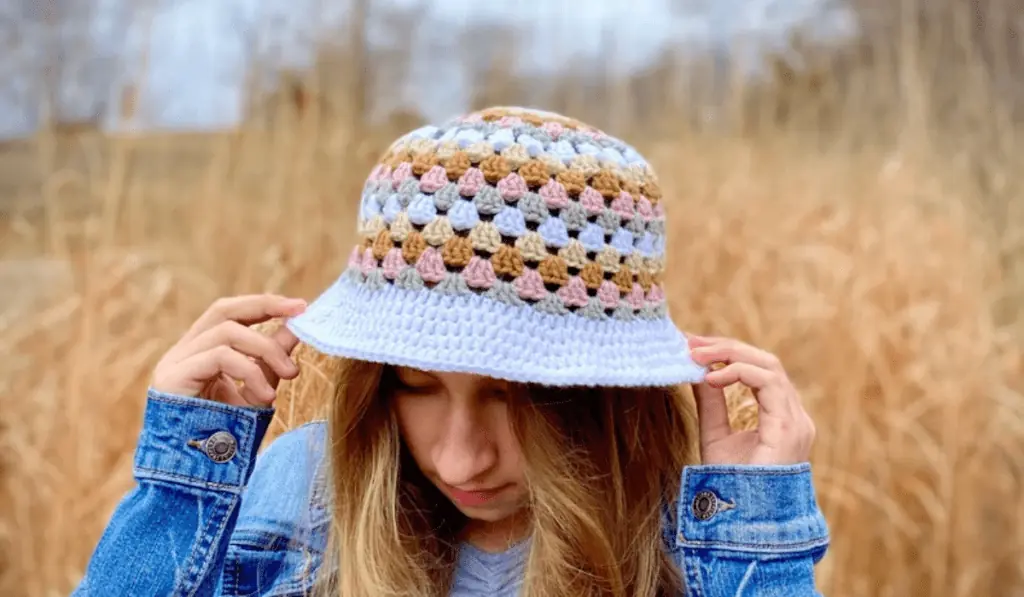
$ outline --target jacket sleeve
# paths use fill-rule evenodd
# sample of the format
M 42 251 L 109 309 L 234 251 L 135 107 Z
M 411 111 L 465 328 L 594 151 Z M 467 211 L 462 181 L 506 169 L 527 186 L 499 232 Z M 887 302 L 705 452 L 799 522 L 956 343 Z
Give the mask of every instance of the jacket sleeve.
M 825 519 L 817 504 L 809 463 L 789 466 L 691 466 L 684 470 L 677 509 L 673 552 L 685 579 L 688 597 L 738 597 L 752 595 L 763 597 L 821 597 L 815 583 L 814 567 L 825 555 L 829 542 L 829 533 Z
M 72 595 L 78 597 L 109 595 L 157 595 L 178 596 L 213 595 L 220 578 L 226 548 L 238 516 L 241 494 L 253 470 L 257 453 L 274 411 L 235 407 L 207 400 L 170 395 L 149 390 L 143 424 L 134 459 L 134 474 L 137 484 L 118 504 L 90 559 L 84 577 Z

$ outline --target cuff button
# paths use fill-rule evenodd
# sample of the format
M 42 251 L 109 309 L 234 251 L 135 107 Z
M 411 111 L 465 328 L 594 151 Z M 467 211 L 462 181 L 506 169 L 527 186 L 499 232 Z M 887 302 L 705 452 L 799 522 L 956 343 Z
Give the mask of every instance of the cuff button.
M 703 521 L 711 519 L 719 511 L 719 501 L 716 495 L 710 491 L 705 490 L 697 493 L 693 500 L 691 509 L 696 519 Z
M 237 440 L 231 433 L 224 431 L 220 431 L 215 433 L 202 442 L 201 448 L 208 458 L 217 463 L 223 463 L 232 459 L 237 451 Z

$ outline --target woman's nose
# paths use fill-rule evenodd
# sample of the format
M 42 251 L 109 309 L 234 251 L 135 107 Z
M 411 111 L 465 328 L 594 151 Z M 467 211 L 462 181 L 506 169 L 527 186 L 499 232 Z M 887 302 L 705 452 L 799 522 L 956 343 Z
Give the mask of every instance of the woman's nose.
M 469 410 L 461 409 L 452 413 L 448 420 L 447 427 L 434 454 L 436 470 L 442 481 L 448 485 L 455 487 L 473 486 L 475 482 L 497 464 L 497 451 L 487 432 Z

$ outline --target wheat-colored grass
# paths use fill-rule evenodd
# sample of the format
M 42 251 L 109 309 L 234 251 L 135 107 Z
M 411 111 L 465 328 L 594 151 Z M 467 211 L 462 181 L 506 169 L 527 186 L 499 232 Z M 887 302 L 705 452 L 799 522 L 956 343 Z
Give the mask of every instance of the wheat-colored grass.
M 884 144 L 854 144 L 878 123 L 861 113 L 839 111 L 826 130 L 761 129 L 754 135 L 692 131 L 667 111 L 660 116 L 671 133 L 646 142 L 621 129 L 658 168 L 669 198 L 671 310 L 679 325 L 691 331 L 739 336 L 781 355 L 819 428 L 813 460 L 820 499 L 834 535 L 831 551 L 818 570 L 819 586 L 829 596 L 1012 596 L 1024 590 L 1024 360 L 1022 344 L 1024 281 L 1013 259 L 1024 233 L 1020 210 L 1006 203 L 1007 189 L 1024 188 L 1024 175 L 1015 169 L 1024 152 L 1012 122 L 998 131 L 999 144 L 981 143 L 978 130 L 921 118 Z M 358 192 L 376 154 L 397 130 L 353 130 L 349 124 L 307 116 L 263 129 L 248 127 L 237 134 L 111 138 L 87 133 L 73 140 L 45 137 L 0 152 L 0 162 L 34 164 L 41 178 L 15 194 L 38 204 L 22 213 L 0 208 L 0 269 L 46 267 L 47 289 L 17 281 L 0 292 L 0 531 L 0 595 L 62 595 L 74 585 L 117 500 L 132 486 L 131 462 L 148 376 L 157 358 L 214 298 L 228 294 L 269 291 L 312 297 L 341 272 L 352 238 Z M 271 437 L 307 418 L 319 405 L 291 400 L 295 387 L 284 388 Z M 980 154 L 967 161 L 935 140 L 956 139 Z M 981 185 L 974 165 L 981 160 L 996 187 Z M 734 398 L 738 419 L 750 420 L 749 401 Z M 903 101 L 893 92 L 890 115 L 900 113 Z M 786 96 L 790 111 L 805 100 Z
M 834 546 L 819 571 L 821 586 L 829 595 L 1003 595 L 1024 582 L 1018 562 L 1024 537 L 1019 472 L 1024 460 L 1024 405 L 1019 348 L 996 326 L 991 304 L 1004 281 L 988 240 L 977 233 L 955 185 L 929 164 L 895 164 L 864 156 L 816 154 L 784 141 L 771 144 L 696 137 L 644 148 L 661 171 L 671 198 L 671 306 L 676 320 L 689 330 L 739 336 L 782 355 L 820 428 L 814 460 L 820 497 L 834 534 Z M 353 203 L 367 164 L 348 166 L 341 184 L 319 177 L 315 165 L 331 156 L 302 155 L 300 139 L 250 140 L 238 165 L 238 143 L 228 138 L 211 141 L 213 160 L 197 174 L 165 187 L 157 178 L 115 177 L 119 161 L 127 163 L 153 149 L 131 141 L 112 140 L 110 170 L 72 190 L 55 189 L 47 225 L 11 228 L 7 238 L 73 265 L 69 291 L 4 324 L 3 380 L 4 520 L 3 594 L 58 595 L 74 584 L 117 499 L 131 486 L 131 461 L 147 377 L 154 362 L 191 320 L 219 295 L 273 290 L 311 297 L 340 271 L 352 227 Z M 285 390 L 275 434 L 307 416 L 311 405 L 291 405 Z M 76 217 L 64 218 L 61 191 L 89 204 Z

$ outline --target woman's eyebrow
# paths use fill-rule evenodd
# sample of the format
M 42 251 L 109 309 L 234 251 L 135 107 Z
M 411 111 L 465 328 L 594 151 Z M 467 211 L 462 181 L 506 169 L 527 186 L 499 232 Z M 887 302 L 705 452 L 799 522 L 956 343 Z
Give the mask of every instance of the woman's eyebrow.
M 487 378 L 478 381 L 474 388 L 479 392 L 492 391 L 496 391 L 507 392 L 511 391 L 511 384 L 502 380 Z
M 437 381 L 437 377 L 429 372 L 410 368 L 395 368 L 395 374 L 399 379 L 406 378 L 414 380 L 422 380 Z

